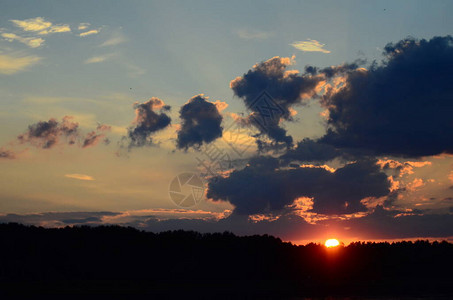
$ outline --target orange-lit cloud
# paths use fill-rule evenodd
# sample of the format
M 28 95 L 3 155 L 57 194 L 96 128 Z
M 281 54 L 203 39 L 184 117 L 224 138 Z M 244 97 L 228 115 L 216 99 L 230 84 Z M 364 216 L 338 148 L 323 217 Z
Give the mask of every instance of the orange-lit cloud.
M 89 181 L 94 181 L 95 179 L 91 176 L 83 174 L 65 174 L 64 176 L 68 178 L 76 179 L 80 180 Z
M 425 185 L 424 181 L 423 180 L 419 178 L 415 178 L 411 183 L 407 184 L 407 186 L 406 186 L 409 191 L 414 191 Z
M 399 171 L 399 177 L 403 177 L 405 175 L 414 174 L 413 168 L 418 168 L 432 165 L 432 163 L 428 161 L 418 162 L 420 161 L 412 161 L 400 162 L 396 160 L 388 159 L 379 159 L 377 163 L 382 169 L 398 169 Z

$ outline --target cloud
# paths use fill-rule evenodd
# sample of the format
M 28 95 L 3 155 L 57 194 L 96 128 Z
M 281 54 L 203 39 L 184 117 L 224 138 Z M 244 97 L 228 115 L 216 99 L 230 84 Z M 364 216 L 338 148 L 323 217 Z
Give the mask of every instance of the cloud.
M 292 146 L 293 140 L 280 125 L 281 120 L 292 120 L 293 113 L 292 106 L 299 104 L 304 104 L 304 100 L 307 100 L 315 95 L 317 86 L 321 81 L 321 77 L 307 73 L 301 74 L 294 70 L 290 71 L 285 69 L 291 64 L 291 58 L 286 58 L 275 57 L 265 61 L 261 62 L 257 64 L 250 70 L 246 74 L 231 81 L 230 85 L 235 95 L 243 100 L 247 108 L 252 112 L 245 121 L 259 129 L 263 135 L 267 135 L 275 144 L 285 144 L 288 148 Z
M 227 201 L 236 207 L 234 213 L 249 215 L 260 213 L 279 212 L 299 198 L 304 197 L 313 198 L 313 212 L 325 214 L 348 214 L 367 210 L 361 202 L 362 199 L 369 197 L 381 197 L 389 194 L 390 183 L 386 174 L 382 172 L 374 160 L 364 160 L 348 164 L 334 171 L 330 169 L 308 165 L 289 168 L 281 168 L 277 158 L 259 156 L 252 159 L 244 169 L 234 171 L 226 177 L 217 177 L 209 181 L 207 197 L 216 201 Z
M 48 21 L 45 21 L 44 18 L 38 17 L 34 18 L 32 18 L 24 20 L 11 20 L 15 25 L 21 28 L 25 31 L 33 31 L 35 32 L 44 30 L 52 26 L 52 23 Z
M 273 36 L 275 34 L 272 32 L 261 31 L 253 30 L 241 29 L 237 31 L 237 33 L 238 37 L 245 40 L 264 40 L 269 38 Z
M 0 73 L 8 75 L 17 73 L 18 72 L 23 71 L 34 65 L 40 61 L 41 57 L 31 55 L 27 56 L 0 54 Z
M 60 122 L 53 118 L 52 118 L 47 121 L 41 121 L 29 126 L 27 131 L 16 138 L 20 144 L 29 144 L 38 148 L 47 149 L 53 148 L 59 144 L 75 145 L 75 144 L 83 148 L 91 147 L 97 145 L 102 139 L 106 145 L 109 142 L 105 133 L 111 130 L 110 126 L 102 124 L 98 124 L 97 128 L 89 132 L 85 135 L 80 131 L 78 122 L 72 122 L 73 118 L 72 116 L 64 116 Z
M 90 35 L 98 34 L 99 32 L 99 30 L 88 30 L 90 31 L 83 32 L 79 34 L 80 37 L 84 37 Z
M 152 97 L 151 99 L 143 103 L 135 103 L 134 106 L 136 115 L 133 126 L 128 129 L 128 135 L 129 143 L 128 148 L 134 147 L 151 146 L 153 143 L 151 136 L 155 133 L 166 128 L 171 123 L 171 119 L 165 112 L 169 111 L 171 107 L 165 104 L 160 98 Z M 160 113 L 156 113 L 156 109 L 160 111 Z
M 348 70 L 343 75 L 346 79 L 342 88 L 326 92 L 322 99 L 322 103 L 328 110 L 328 132 L 320 141 L 338 147 L 349 147 L 371 152 L 376 155 L 389 155 L 415 157 L 433 155 L 444 153 L 453 153 L 453 124 L 451 120 L 451 100 L 453 96 L 453 87 L 450 82 L 453 62 L 453 37 L 435 37 L 430 40 L 417 40 L 409 38 L 386 46 L 384 52 L 386 59 L 382 65 L 373 64 L 367 69 Z
M 70 32 L 71 30 L 69 26 L 67 25 L 55 25 L 46 30 L 39 32 L 39 34 L 44 35 L 52 33 L 59 33 Z
M 70 32 L 71 30 L 69 25 L 64 24 L 60 24 L 54 25 L 50 22 L 41 17 L 32 18 L 23 20 L 11 20 L 16 26 L 27 32 L 36 32 L 41 35 L 46 35 L 51 33 L 55 33 Z
M 111 216 L 117 215 L 119 213 L 109 212 L 43 212 L 45 213 L 23 214 L 7 214 L 0 216 L 0 223 L 18 222 L 24 224 L 41 226 L 50 227 L 62 227 L 68 225 L 84 224 L 91 223 L 95 223 L 100 224 L 102 217 Z
M 73 122 L 71 121 L 72 117 L 66 116 L 59 122 L 53 118 L 48 121 L 41 121 L 35 124 L 30 125 L 27 132 L 18 136 L 18 140 L 22 143 L 29 143 L 37 147 L 45 149 L 52 148 L 63 138 L 65 142 L 71 145 L 75 143 L 76 138 L 78 134 L 78 123 Z
M 2 33 L 1 36 L 10 42 L 17 41 L 18 41 L 30 47 L 31 48 L 36 48 L 41 46 L 45 42 L 44 39 L 40 38 L 32 37 L 22 37 L 17 35 L 13 33 Z
M 106 61 L 112 58 L 117 54 L 114 53 L 111 53 L 102 55 L 98 56 L 95 56 L 88 59 L 83 63 L 87 64 L 98 63 Z
M 320 143 L 312 139 L 306 138 L 299 142 L 294 149 L 289 149 L 285 154 L 280 157 L 283 159 L 289 161 L 312 162 L 325 162 L 333 159 L 342 155 L 342 152 L 331 145 L 327 144 Z
M 423 237 L 445 237 L 453 235 L 453 214 L 417 214 L 401 215 L 396 211 L 389 211 L 384 209 L 380 206 L 377 206 L 374 212 L 362 218 L 352 219 L 341 222 L 332 223 L 333 226 L 341 224 L 342 226 L 354 228 L 355 234 L 359 234 L 370 239 L 383 238 L 381 239 L 396 238 Z
M 64 176 L 68 178 L 77 179 L 77 180 L 90 181 L 94 181 L 95 179 L 91 176 L 83 174 L 65 174 Z
M 192 97 L 180 110 L 180 117 L 182 121 L 180 130 L 178 131 L 177 142 L 177 148 L 186 150 L 190 147 L 193 147 L 197 149 L 204 143 L 209 143 L 222 136 L 223 129 L 221 125 L 223 118 L 218 108 L 224 108 L 226 103 L 217 101 L 213 103 L 207 100 L 208 98 L 202 94 Z
M 114 33 L 111 38 L 102 43 L 100 46 L 103 47 L 113 46 L 126 42 L 126 40 L 125 36 L 121 33 L 117 32 L 118 33 Z
M 111 126 L 106 125 L 102 124 L 99 124 L 96 129 L 96 130 L 89 132 L 84 139 L 82 144 L 82 148 L 92 147 L 95 146 L 103 139 L 106 144 L 110 143 L 103 132 L 111 130 Z
M 428 161 L 409 161 L 401 162 L 396 160 L 388 159 L 381 159 L 377 161 L 378 165 L 380 165 L 383 170 L 396 170 L 396 176 L 402 177 L 409 174 L 414 174 L 414 173 L 413 169 L 432 165 L 432 163 Z
M 381 206 L 377 206 L 371 214 L 357 218 L 338 218 L 331 220 L 323 220 L 313 224 L 308 223 L 304 218 L 293 214 L 287 214 L 274 218 L 263 218 L 258 220 L 235 214 L 217 217 L 215 213 L 209 218 L 209 212 L 195 211 L 181 212 L 181 218 L 161 217 L 161 210 L 154 210 L 115 212 L 51 212 L 32 214 L 10 214 L 0 215 L 0 223 L 16 222 L 26 224 L 49 227 L 63 227 L 69 225 L 100 225 L 119 224 L 153 232 L 161 232 L 171 230 L 195 230 L 202 233 L 211 232 L 222 232 L 226 231 L 241 235 L 268 234 L 295 242 L 303 240 L 317 241 L 331 234 L 333 227 L 338 238 L 355 240 L 424 238 L 433 237 L 444 238 L 453 236 L 453 214 L 402 214 L 398 211 L 384 210 Z
M 298 41 L 294 42 L 290 45 L 299 50 L 306 52 L 314 52 L 331 53 L 331 51 L 324 49 L 325 45 L 315 40 L 309 39 L 306 41 Z
M 13 151 L 6 149 L 2 147 L 0 147 L 0 159 L 14 159 L 16 158 L 16 154 Z
M 88 23 L 80 23 L 78 27 L 78 30 L 84 30 L 88 29 L 88 27 L 92 24 Z

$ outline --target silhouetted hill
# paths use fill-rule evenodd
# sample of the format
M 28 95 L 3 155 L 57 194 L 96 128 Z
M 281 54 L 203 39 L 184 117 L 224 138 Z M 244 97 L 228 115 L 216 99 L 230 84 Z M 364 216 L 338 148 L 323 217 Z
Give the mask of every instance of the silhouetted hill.
M 240 237 L 228 232 L 211 234 L 202 234 L 190 231 L 176 231 L 157 233 L 144 232 L 130 227 L 111 226 L 91 227 L 86 226 L 51 229 L 9 223 L 0 225 L 0 294 L 23 293 L 44 293 L 51 294 L 66 293 L 82 295 L 111 293 L 146 294 L 168 297 L 198 294 L 198 298 L 251 296 L 257 297 L 321 296 L 334 295 L 450 295 L 453 279 L 453 244 L 422 241 L 390 243 L 356 243 L 331 249 L 315 244 L 296 246 L 269 235 Z

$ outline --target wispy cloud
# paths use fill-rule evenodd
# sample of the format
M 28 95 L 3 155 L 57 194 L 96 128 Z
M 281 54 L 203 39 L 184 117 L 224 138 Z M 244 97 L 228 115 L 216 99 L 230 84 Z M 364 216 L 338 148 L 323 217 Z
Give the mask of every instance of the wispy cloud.
M 99 32 L 99 30 L 88 30 L 90 31 L 83 32 L 79 34 L 80 37 L 84 37 L 90 35 L 98 34 Z
M 238 34 L 239 38 L 246 40 L 262 40 L 267 39 L 273 36 L 275 34 L 272 32 L 261 31 L 253 30 L 241 29 L 237 31 L 237 36 Z
M 33 65 L 37 63 L 41 60 L 41 57 L 33 56 L 18 56 L 14 55 L 0 54 L 0 73 L 10 75 L 8 74 L 13 74 L 24 70 Z
M 80 180 L 89 181 L 94 181 L 95 179 L 91 176 L 83 174 L 65 174 L 64 176 L 68 178 L 76 179 Z
M 22 37 L 17 35 L 13 33 L 2 33 L 1 35 L 2 37 L 10 42 L 17 41 L 22 43 L 32 48 L 36 48 L 39 47 L 45 42 L 44 39 L 35 37 Z
M 41 17 L 37 17 L 23 20 L 11 20 L 12 23 L 19 27 L 23 30 L 29 32 L 37 32 L 38 34 L 45 35 L 52 33 L 70 32 L 71 30 L 68 24 L 60 24 L 54 25 L 52 22 L 48 21 Z
M 294 42 L 290 45 L 299 50 L 306 52 L 314 52 L 331 53 L 331 51 L 324 49 L 325 44 L 322 44 L 315 40 L 309 39 L 306 41 L 298 41 Z
M 129 77 L 134 78 L 136 78 L 146 73 L 146 70 L 140 67 L 130 63 L 123 63 L 123 65 L 130 71 L 127 73 Z
M 88 59 L 83 63 L 87 64 L 98 63 L 106 61 L 114 57 L 116 55 L 113 53 L 108 53 L 110 54 L 101 55 L 92 57 Z
M 109 46 L 113 46 L 126 42 L 126 40 L 125 36 L 121 33 L 117 32 L 109 39 L 105 41 L 105 42 L 100 45 L 102 47 Z

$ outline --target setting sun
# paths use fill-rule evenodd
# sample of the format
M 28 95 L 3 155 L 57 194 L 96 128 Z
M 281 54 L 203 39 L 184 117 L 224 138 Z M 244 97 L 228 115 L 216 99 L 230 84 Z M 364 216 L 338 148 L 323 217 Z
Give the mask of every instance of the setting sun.
M 335 247 L 339 245 L 340 244 L 338 240 L 336 239 L 328 239 L 327 241 L 326 239 L 325 246 L 329 248 L 331 247 Z

